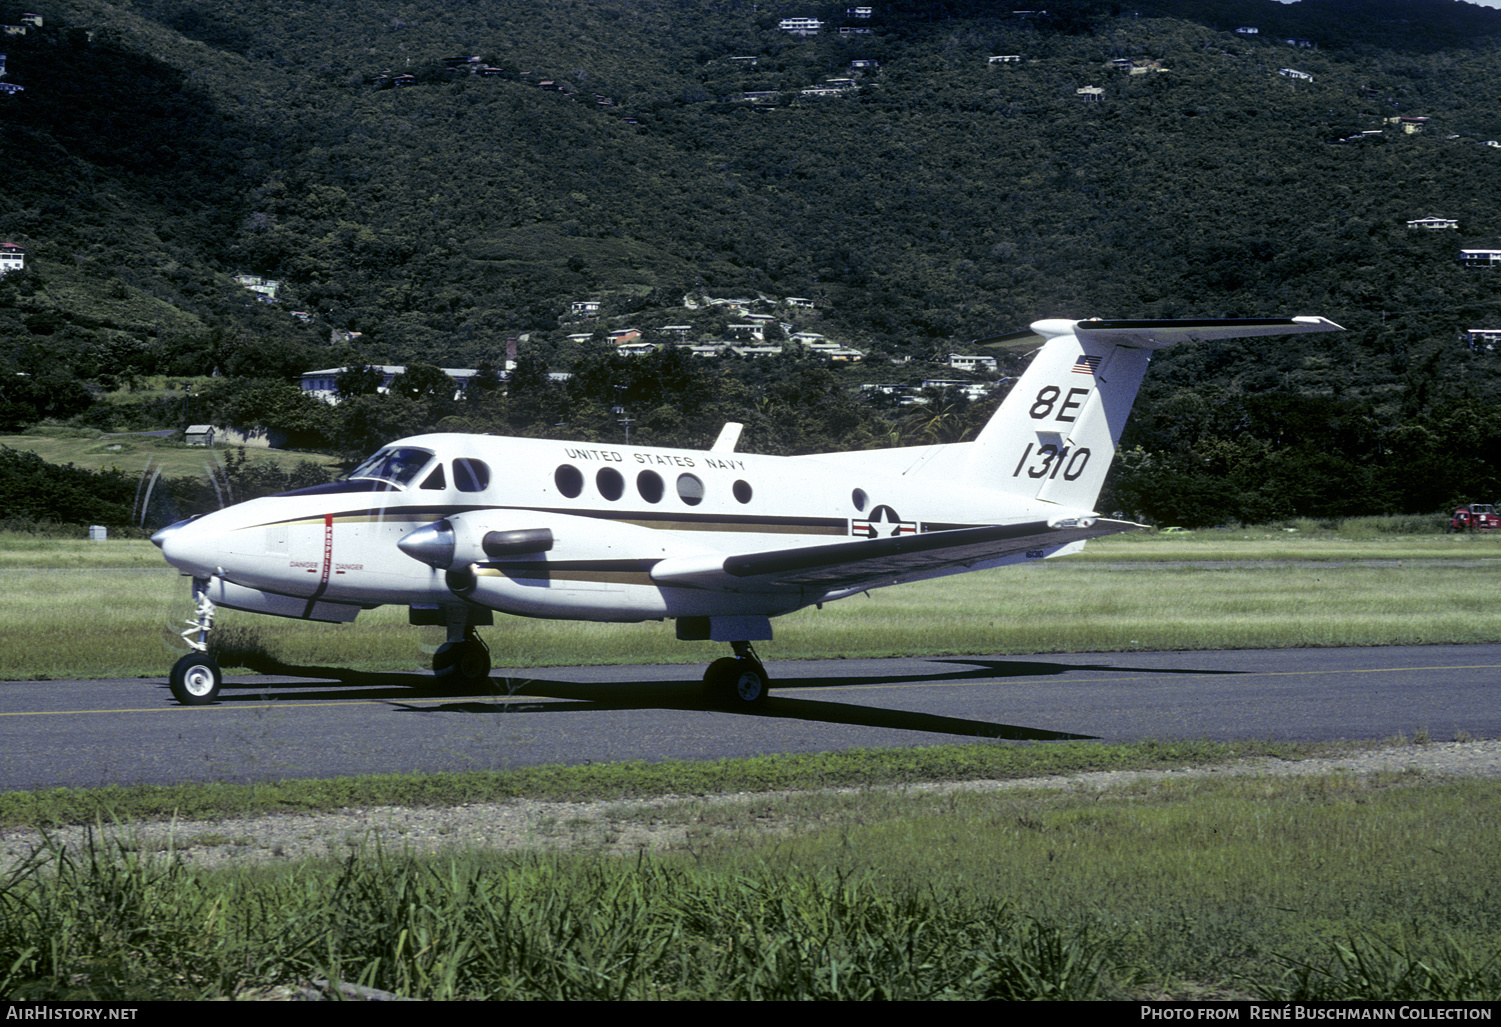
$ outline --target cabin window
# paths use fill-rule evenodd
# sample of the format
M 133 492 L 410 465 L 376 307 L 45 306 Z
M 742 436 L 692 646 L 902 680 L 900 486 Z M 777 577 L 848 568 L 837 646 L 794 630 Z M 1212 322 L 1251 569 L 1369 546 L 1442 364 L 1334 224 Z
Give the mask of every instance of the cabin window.
M 732 492 L 737 501 L 743 504 L 749 503 L 753 495 L 752 487 L 745 480 L 736 480 L 732 487 Z
M 607 467 L 599 470 L 596 476 L 596 485 L 599 492 L 605 499 L 612 501 L 620 499 L 624 491 L 624 481 L 622 476 L 615 468 Z
M 638 474 L 637 481 L 637 489 L 642 498 L 652 504 L 658 503 L 663 497 L 665 490 L 665 485 L 662 478 L 655 471 L 645 470 Z
M 490 471 L 487 464 L 482 461 L 470 458 L 459 458 L 453 461 L 453 473 L 454 483 L 459 491 L 471 493 L 484 491 L 488 487 L 490 479 Z
M 420 488 L 427 490 L 442 490 L 446 488 L 446 482 L 443 464 L 439 463 L 421 484 Z
M 575 467 L 571 465 L 562 465 L 555 470 L 554 480 L 558 489 L 566 498 L 576 498 L 581 494 L 584 482 L 582 473 Z
M 851 497 L 854 508 L 858 511 L 864 511 L 868 502 L 868 495 L 863 489 L 858 488 L 854 489 Z
M 677 478 L 676 485 L 678 494 L 684 503 L 691 506 L 699 505 L 704 499 L 704 486 L 702 480 L 692 474 L 684 473 Z

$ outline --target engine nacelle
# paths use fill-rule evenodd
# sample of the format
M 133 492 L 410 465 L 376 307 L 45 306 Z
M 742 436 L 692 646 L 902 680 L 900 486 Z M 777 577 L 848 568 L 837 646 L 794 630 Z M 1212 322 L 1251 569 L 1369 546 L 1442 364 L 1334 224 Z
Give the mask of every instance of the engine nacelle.
M 398 547 L 409 556 L 440 570 L 449 570 L 487 559 L 496 560 L 545 553 L 553 548 L 554 540 L 551 528 L 492 526 L 494 517 L 502 512 L 490 511 L 488 519 L 475 515 L 455 515 L 418 528 L 398 541 Z
M 549 513 L 547 527 L 537 525 L 537 512 L 482 510 L 457 514 L 415 530 L 398 543 L 406 554 L 445 572 L 445 583 L 455 595 L 478 605 L 514 615 L 620 621 L 655 619 L 668 615 L 667 603 L 649 575 L 652 566 L 667 555 L 664 532 L 603 518 Z

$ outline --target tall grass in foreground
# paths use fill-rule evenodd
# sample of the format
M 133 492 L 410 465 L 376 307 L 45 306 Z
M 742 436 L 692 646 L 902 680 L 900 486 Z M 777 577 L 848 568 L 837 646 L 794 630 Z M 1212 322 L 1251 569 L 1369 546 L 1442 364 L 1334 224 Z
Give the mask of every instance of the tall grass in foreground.
M 626 863 L 547 857 L 410 860 L 376 851 L 352 857 L 340 867 L 307 866 L 281 872 L 195 875 L 176 862 L 153 863 L 130 854 L 115 858 L 96 849 L 77 860 L 63 853 L 42 857 L 7 883 L 0 924 L 0 992 L 4 998 L 141 999 L 244 995 L 244 989 L 330 978 L 411 996 L 438 999 L 751 999 L 1092 998 L 1104 982 L 1094 946 L 1015 913 L 1005 901 L 891 894 L 863 876 L 763 872 L 725 876 L 687 864 L 644 858 Z
M 779 809 L 777 830 L 750 829 L 744 809 L 684 807 L 712 821 L 679 851 L 634 856 L 462 853 L 416 859 L 371 845 L 342 862 L 197 871 L 168 855 L 152 860 L 133 850 L 43 851 L 0 887 L 0 997 L 142 998 L 264 994 L 266 986 L 330 978 L 425 998 L 841 999 L 1215 997 L 1493 1000 L 1501 991 L 1501 896 L 1493 872 L 1501 852 L 1501 790 L 1491 781 L 1412 787 L 1401 775 L 1372 783 L 1335 775 L 1324 778 L 1208 780 L 1168 786 L 1136 784 L 1104 794 L 871 792 L 863 795 L 806 795 Z

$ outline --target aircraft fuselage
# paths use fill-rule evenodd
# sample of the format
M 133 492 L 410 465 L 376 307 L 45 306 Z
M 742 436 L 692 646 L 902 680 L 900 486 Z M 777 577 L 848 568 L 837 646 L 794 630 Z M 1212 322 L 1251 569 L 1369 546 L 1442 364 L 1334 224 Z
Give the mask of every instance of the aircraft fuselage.
M 668 617 L 749 614 L 773 616 L 844 594 L 847 589 L 772 589 L 749 582 L 736 592 L 659 584 L 651 569 L 664 559 L 718 558 L 738 552 L 796 548 L 857 539 L 897 538 L 942 528 L 1034 520 L 1059 513 L 1050 503 L 1013 503 L 999 511 L 995 492 L 905 477 L 900 468 L 932 459 L 950 446 L 880 451 L 900 457 L 891 469 L 841 467 L 844 455 L 788 457 L 436 433 L 397 441 L 381 452 L 405 452 L 413 465 L 403 482 L 359 477 L 243 503 L 172 528 L 161 541 L 166 559 L 184 573 L 216 583 L 211 595 L 218 605 L 321 620 L 349 620 L 361 609 L 386 604 L 421 606 L 456 603 L 453 575 L 476 564 L 464 599 L 511 615 L 633 622 Z M 454 536 L 452 557 L 437 567 L 403 552 L 398 543 L 418 528 L 446 520 Z M 552 536 L 546 552 L 486 553 L 486 535 L 544 530 Z

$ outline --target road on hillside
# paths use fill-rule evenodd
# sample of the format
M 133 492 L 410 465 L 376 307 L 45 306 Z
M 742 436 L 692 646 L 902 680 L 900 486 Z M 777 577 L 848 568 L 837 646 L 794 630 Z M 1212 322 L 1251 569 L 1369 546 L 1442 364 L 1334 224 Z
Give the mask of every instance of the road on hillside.
M 0 682 L 0 788 L 259 780 L 417 771 L 465 770 L 629 760 L 698 759 L 999 740 L 1273 739 L 1278 740 L 1378 739 L 1425 732 L 1434 739 L 1501 737 L 1501 645 L 1446 646 L 767 662 L 774 689 L 764 708 L 751 713 L 714 710 L 701 701 L 698 666 L 639 666 L 495 671 L 499 695 L 429 695 L 410 687 L 418 675 L 318 672 L 316 677 L 231 677 L 215 706 L 176 706 L 164 679 Z

